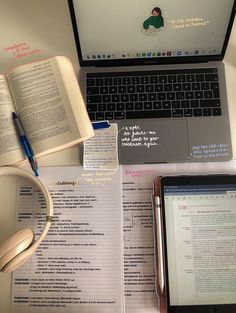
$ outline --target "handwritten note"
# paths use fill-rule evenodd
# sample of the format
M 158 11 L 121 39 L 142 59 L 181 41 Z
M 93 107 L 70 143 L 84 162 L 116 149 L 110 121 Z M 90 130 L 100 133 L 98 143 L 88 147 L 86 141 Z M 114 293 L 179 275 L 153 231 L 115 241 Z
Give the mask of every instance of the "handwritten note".
M 160 139 L 155 130 L 148 130 L 143 128 L 139 125 L 133 125 L 131 126 L 125 126 L 123 129 L 123 133 L 120 140 L 123 147 L 127 146 L 132 147 L 130 146 L 141 147 L 146 147 L 147 149 L 152 146 L 158 146 L 158 143 L 159 139 Z
M 30 45 L 25 42 L 19 42 L 7 46 L 3 48 L 3 51 L 6 53 L 11 55 L 16 58 L 22 58 L 31 55 L 39 54 L 41 51 L 40 49 L 36 49 L 31 47 Z
M 212 159 L 216 159 L 229 156 L 229 145 L 227 144 L 220 144 L 216 143 L 218 144 L 211 144 L 193 145 L 192 148 L 191 155 L 193 158 L 194 159 L 207 159 L 211 158 Z
M 109 128 L 101 129 L 96 130 L 94 137 L 84 142 L 84 154 L 83 163 L 84 169 L 89 170 L 103 170 L 118 169 L 118 159 L 117 136 L 117 124 L 111 124 Z

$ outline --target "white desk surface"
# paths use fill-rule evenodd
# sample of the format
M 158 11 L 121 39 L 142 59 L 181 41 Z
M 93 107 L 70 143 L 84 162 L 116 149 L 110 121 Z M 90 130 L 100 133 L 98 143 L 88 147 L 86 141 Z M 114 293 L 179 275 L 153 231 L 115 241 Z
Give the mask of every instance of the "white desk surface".
M 0 28 L 2 31 L 0 43 L 0 72 L 4 72 L 20 64 L 57 54 L 69 55 L 78 70 L 79 68 L 67 4 L 67 0 L 23 0 L 19 1 L 15 0 L 1 0 L 0 9 Z M 227 163 L 214 163 L 194 164 L 193 167 L 195 173 L 204 169 L 205 172 L 219 169 L 220 172 L 236 171 L 236 56 L 236 23 L 235 21 L 224 61 L 226 74 L 231 129 L 233 148 L 233 160 Z M 12 197 L 4 192 L 12 182 L 4 179 L 4 188 L 0 190 L 1 207 L 0 212 L 0 242 L 5 239 L 8 234 L 14 231 L 15 212 L 9 208 L 13 208 Z M 79 164 L 79 150 L 77 146 L 64 151 L 45 157 L 40 160 L 40 165 L 72 165 Z M 11 275 L 0 273 L 0 313 L 6 313 L 10 312 Z M 16 58 L 13 54 L 14 46 L 21 43 L 34 54 L 28 55 L 27 54 Z M 164 165 L 160 165 L 161 172 Z

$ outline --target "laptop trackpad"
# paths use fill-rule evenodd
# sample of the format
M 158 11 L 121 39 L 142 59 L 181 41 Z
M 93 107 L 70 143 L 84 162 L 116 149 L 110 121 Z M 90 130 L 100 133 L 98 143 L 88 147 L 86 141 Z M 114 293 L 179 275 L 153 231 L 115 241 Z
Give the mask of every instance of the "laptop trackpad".
M 189 153 L 188 148 L 188 137 L 187 124 L 186 120 L 180 119 L 150 119 L 146 120 L 131 120 L 119 121 L 119 131 L 118 135 L 119 153 L 119 162 L 122 164 L 136 164 L 162 162 L 180 162 L 187 161 Z

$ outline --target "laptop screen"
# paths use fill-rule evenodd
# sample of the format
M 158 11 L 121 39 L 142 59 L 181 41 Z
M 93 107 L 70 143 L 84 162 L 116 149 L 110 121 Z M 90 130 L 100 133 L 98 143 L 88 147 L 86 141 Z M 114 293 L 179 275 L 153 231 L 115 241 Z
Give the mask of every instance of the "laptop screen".
M 154 1 L 152 0 L 101 0 L 97 1 L 91 0 L 73 0 L 76 26 L 78 30 L 82 61 L 96 60 L 96 62 L 107 60 L 162 58 L 168 58 L 190 56 L 192 57 L 221 55 L 223 49 L 231 14 L 234 4 L 234 0 L 182 0 L 177 1 L 165 0 Z

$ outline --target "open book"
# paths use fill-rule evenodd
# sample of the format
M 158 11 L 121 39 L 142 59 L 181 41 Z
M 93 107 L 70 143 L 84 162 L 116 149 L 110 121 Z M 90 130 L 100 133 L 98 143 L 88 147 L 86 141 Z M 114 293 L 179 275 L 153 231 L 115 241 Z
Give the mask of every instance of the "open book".
M 16 111 L 21 120 L 24 129 L 32 146 L 36 157 L 39 157 L 74 145 L 92 137 L 94 133 L 80 90 L 75 72 L 72 63 L 67 57 L 60 56 L 50 58 L 17 67 L 11 71 L 6 75 L 0 75 L 0 166 L 18 163 L 25 160 L 12 119 L 12 112 Z

